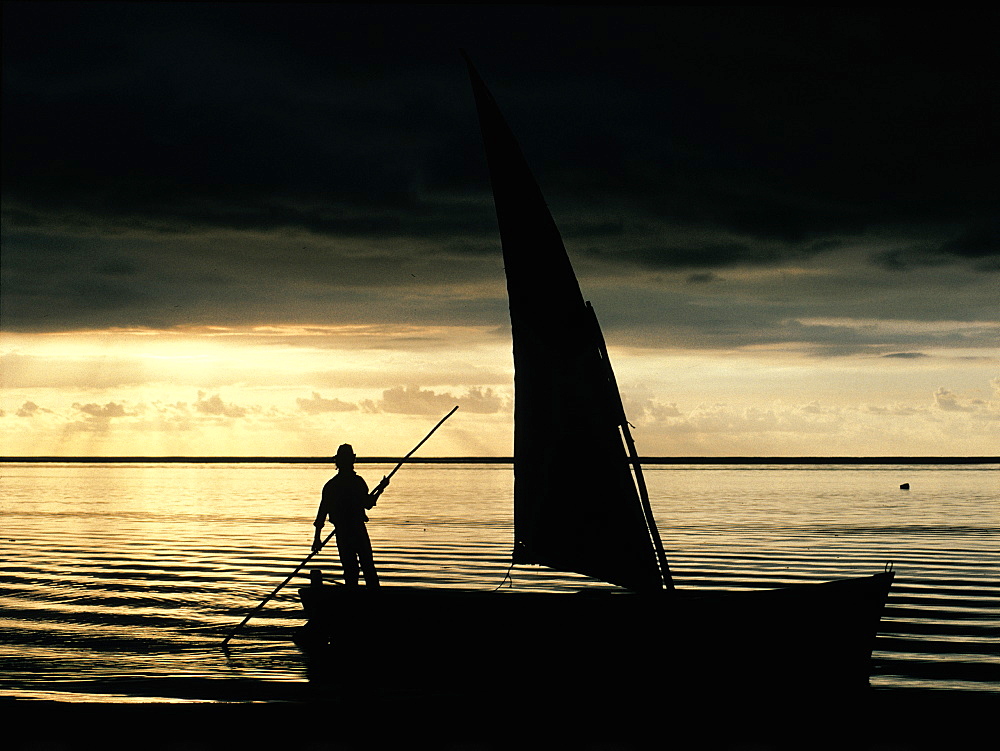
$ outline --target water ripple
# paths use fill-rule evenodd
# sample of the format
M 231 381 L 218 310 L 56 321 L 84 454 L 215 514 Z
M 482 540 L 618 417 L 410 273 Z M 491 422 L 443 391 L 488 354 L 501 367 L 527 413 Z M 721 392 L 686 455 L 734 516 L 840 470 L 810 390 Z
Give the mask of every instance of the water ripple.
M 314 501 L 303 503 L 302 488 L 319 488 L 324 478 L 317 468 L 278 466 L 254 471 L 255 499 L 240 495 L 247 474 L 240 468 L 105 465 L 101 467 L 23 467 L 16 477 L 4 477 L 5 554 L 0 564 L 0 689 L 11 696 L 120 699 L 281 700 L 310 690 L 300 653 L 288 643 L 287 629 L 303 622 L 295 591 L 307 581 L 304 570 L 243 629 L 228 656 L 217 645 L 308 553 Z M 897 574 L 877 642 L 872 683 L 880 687 L 933 687 L 1000 693 L 1000 526 L 974 486 L 996 481 L 987 471 L 944 472 L 932 504 L 867 490 L 878 478 L 858 470 L 822 469 L 824 486 L 837 492 L 813 493 L 808 470 L 700 468 L 695 472 L 667 469 L 650 472 L 648 480 L 674 576 L 679 587 L 713 592 L 755 589 L 873 573 L 893 561 Z M 581 576 L 532 567 L 511 567 L 510 474 L 495 467 L 423 469 L 397 492 L 407 503 L 380 502 L 370 525 L 380 571 L 387 584 L 494 589 L 500 586 L 557 592 L 602 585 Z M 335 577 L 339 572 L 335 551 L 324 551 L 311 563 Z M 95 482 L 65 483 L 67 471 Z M 937 475 L 922 475 L 922 486 Z

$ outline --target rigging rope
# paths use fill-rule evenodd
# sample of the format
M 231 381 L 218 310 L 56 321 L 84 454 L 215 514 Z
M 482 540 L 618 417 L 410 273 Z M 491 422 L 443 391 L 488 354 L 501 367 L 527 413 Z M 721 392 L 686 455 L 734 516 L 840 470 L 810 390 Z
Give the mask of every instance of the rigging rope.
M 505 574 L 505 575 L 501 581 L 493 591 L 497 591 L 502 588 L 505 581 L 510 581 L 509 587 L 512 588 L 513 584 L 513 580 L 510 576 L 514 563 L 512 561 Z

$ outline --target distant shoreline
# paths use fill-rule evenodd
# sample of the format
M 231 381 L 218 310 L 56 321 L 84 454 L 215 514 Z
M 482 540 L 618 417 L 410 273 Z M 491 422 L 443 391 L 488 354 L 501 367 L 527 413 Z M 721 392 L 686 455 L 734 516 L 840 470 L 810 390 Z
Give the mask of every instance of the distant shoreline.
M 790 465 L 813 464 L 879 465 L 912 464 L 951 464 L 955 465 L 978 464 L 1000 464 L 1000 457 L 980 456 L 950 457 L 919 456 L 867 457 L 838 456 L 834 457 L 761 457 L 736 456 L 732 457 L 639 457 L 642 465 L 680 465 L 783 464 Z M 127 456 L 98 457 L 8 456 L 0 458 L 0 463 L 148 463 L 152 464 L 169 463 L 201 464 L 256 463 L 309 464 L 332 464 L 332 457 L 298 457 L 230 456 L 194 457 L 175 456 L 155 457 Z M 406 462 L 418 464 L 513 464 L 512 457 L 411 457 Z M 401 461 L 401 457 L 357 457 L 356 464 L 395 464 Z

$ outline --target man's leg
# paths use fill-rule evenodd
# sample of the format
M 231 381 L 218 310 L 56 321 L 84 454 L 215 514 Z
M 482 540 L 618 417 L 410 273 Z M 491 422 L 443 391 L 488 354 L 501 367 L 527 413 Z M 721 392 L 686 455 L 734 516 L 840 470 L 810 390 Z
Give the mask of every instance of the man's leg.
M 373 558 L 373 553 L 369 536 L 366 528 L 362 528 L 362 533 L 359 537 L 357 549 L 358 558 L 360 559 L 361 569 L 364 575 L 366 586 L 371 587 L 378 587 L 380 584 Z
M 338 534 L 336 538 L 338 550 L 344 575 L 345 585 L 354 587 L 358 586 L 359 571 L 357 550 L 353 539 L 346 534 Z

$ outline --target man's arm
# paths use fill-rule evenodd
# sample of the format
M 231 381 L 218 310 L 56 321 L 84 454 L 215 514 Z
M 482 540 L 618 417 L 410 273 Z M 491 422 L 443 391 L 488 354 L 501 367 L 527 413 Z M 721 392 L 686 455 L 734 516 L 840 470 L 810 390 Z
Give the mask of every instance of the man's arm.
M 322 546 L 322 539 L 321 534 L 322 526 L 322 522 L 315 525 L 315 530 L 314 537 L 311 548 L 314 553 L 318 551 Z
M 328 514 L 326 506 L 326 494 L 324 491 L 319 507 L 316 518 L 313 524 L 314 528 L 314 539 L 312 545 L 312 552 L 317 552 L 322 546 L 321 532 Z

